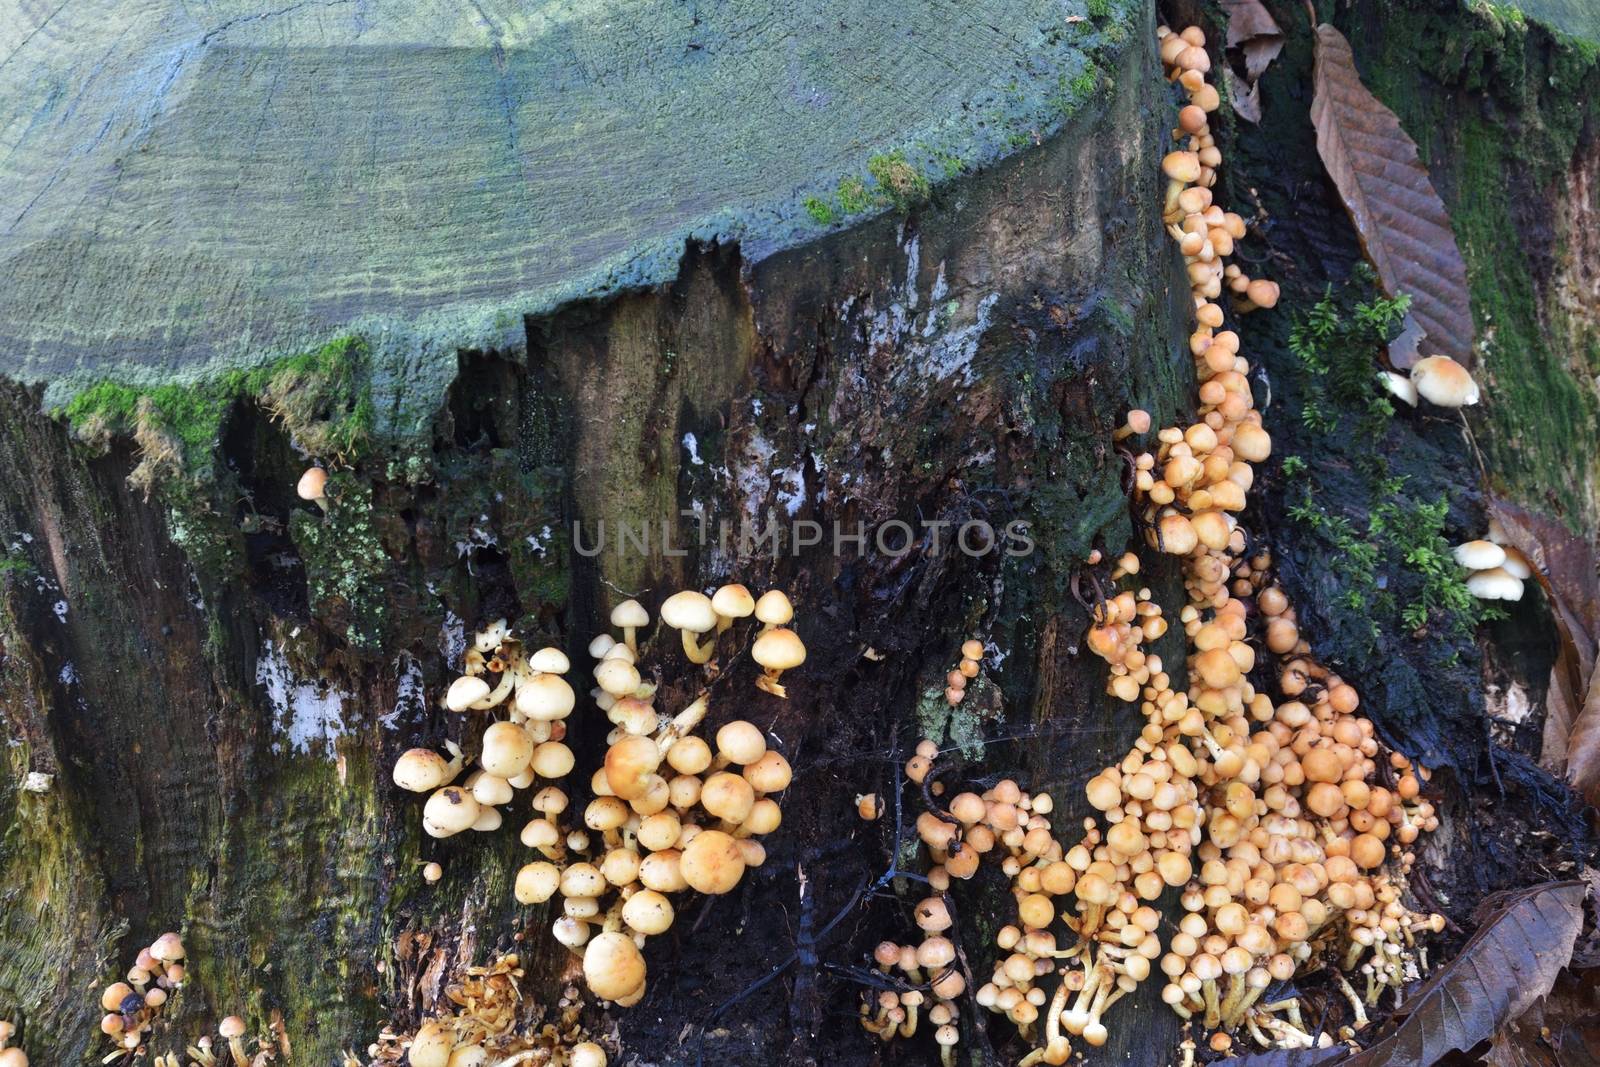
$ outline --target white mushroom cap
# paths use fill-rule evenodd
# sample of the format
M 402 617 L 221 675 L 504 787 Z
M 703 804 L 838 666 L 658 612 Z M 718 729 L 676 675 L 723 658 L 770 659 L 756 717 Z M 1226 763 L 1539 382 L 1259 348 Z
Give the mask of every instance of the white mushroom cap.
M 1519 550 L 1514 547 L 1506 547 L 1505 552 L 1505 559 L 1501 566 L 1508 573 L 1520 580 L 1526 581 L 1532 578 L 1533 574 L 1531 565 L 1526 556 Z
M 717 589 L 711 599 L 714 611 L 720 616 L 727 618 L 743 618 L 751 616 L 755 609 L 755 601 L 749 590 L 741 584 L 728 584 Z
M 534 741 L 520 725 L 503 721 L 489 725 L 482 739 L 482 749 L 479 762 L 488 775 L 504 779 L 515 778 L 527 769 L 535 746 Z M 504 803 L 510 799 L 508 795 L 505 800 L 490 800 L 489 803 Z M 481 802 L 485 797 L 479 796 Z
M 632 664 L 637 662 L 636 654 L 627 644 L 618 642 L 612 645 L 601 658 L 607 660 L 620 659 Z
M 604 659 L 595 671 L 595 677 L 601 688 L 611 695 L 619 697 L 633 694 L 639 686 L 640 676 L 634 665 L 623 658 Z
M 603 658 L 610 649 L 618 643 L 610 634 L 600 634 L 591 641 L 588 647 L 588 651 L 591 657 L 597 659 Z
M 1472 570 L 1485 570 L 1502 566 L 1507 556 L 1502 547 L 1491 542 L 1483 540 L 1473 540 L 1457 546 L 1453 554 L 1456 561 L 1461 565 Z
M 533 671 L 542 673 L 565 674 L 570 668 L 570 660 L 562 650 L 552 647 L 546 647 L 538 650 L 529 658 L 529 665 Z
M 1393 396 L 1403 401 L 1411 407 L 1416 407 L 1418 403 L 1418 393 L 1417 388 L 1410 378 L 1391 371 L 1384 371 L 1379 373 L 1378 378 L 1381 385 Z
M 583 1042 L 571 1048 L 570 1055 L 571 1067 L 607 1067 L 608 1060 L 605 1050 L 599 1045 L 593 1042 Z
M 491 832 L 499 829 L 503 823 L 503 818 L 500 812 L 492 806 L 485 805 L 481 807 L 479 816 L 472 825 L 471 829 L 478 832 Z
M 491 691 L 489 684 L 483 678 L 476 676 L 463 676 L 456 679 L 450 686 L 446 696 L 446 705 L 449 710 L 456 712 L 463 712 L 479 701 L 488 696 Z
M 460 787 L 450 786 L 439 790 L 430 796 L 424 807 L 423 816 L 423 827 L 433 837 L 447 837 L 470 828 L 477 820 L 481 812 L 481 805 L 468 791 Z
M 509 626 L 506 620 L 502 618 L 497 620 L 478 633 L 474 637 L 474 646 L 476 650 L 485 654 L 491 653 L 500 646 L 509 634 Z
M 643 627 L 649 625 L 649 616 L 647 611 L 637 600 L 629 599 L 618 604 L 610 614 L 610 621 L 612 625 L 619 627 Z
M 551 721 L 566 718 L 575 707 L 575 691 L 559 674 L 550 673 L 537 675 L 525 682 L 517 691 L 515 703 L 516 709 L 530 719 L 538 721 Z
M 1419 360 L 1410 370 L 1411 379 L 1421 397 L 1439 406 L 1456 408 L 1476 404 L 1479 399 L 1479 388 L 1466 369 L 1449 357 L 1435 355 Z
M 754 611 L 756 618 L 764 624 L 780 626 L 785 625 L 793 619 L 794 614 L 792 604 L 786 594 L 779 590 L 769 590 L 757 600 Z
M 711 598 L 692 590 L 685 590 L 674 594 L 663 603 L 660 610 L 661 619 L 674 629 L 685 630 L 694 633 L 705 633 L 716 626 L 716 615 Z
M 179 935 L 174 932 L 169 932 L 161 934 L 150 947 L 150 953 L 155 959 L 165 963 L 170 963 L 183 960 L 186 953 Z
M 560 884 L 560 871 L 555 865 L 548 862 L 539 861 L 528 864 L 521 868 L 516 876 L 514 894 L 519 902 L 526 905 L 542 903 L 550 899 L 554 895 Z
M 392 773 L 395 784 L 405 790 L 421 793 L 435 789 L 444 783 L 450 773 L 447 761 L 435 751 L 422 748 L 414 748 L 402 753 L 397 760 Z
M 1493 600 L 1520 601 L 1523 593 L 1523 582 L 1512 575 L 1502 568 L 1497 567 L 1475 573 L 1469 577 L 1466 584 L 1469 592 L 1480 599 Z

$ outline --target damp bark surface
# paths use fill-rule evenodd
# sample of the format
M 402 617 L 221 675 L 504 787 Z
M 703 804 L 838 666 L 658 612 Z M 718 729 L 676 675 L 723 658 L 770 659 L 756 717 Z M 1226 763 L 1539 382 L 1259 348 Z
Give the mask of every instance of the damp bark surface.
M 388 769 L 403 749 L 456 739 L 471 751 L 483 723 L 438 706 L 473 629 L 504 616 L 530 641 L 566 648 L 578 674 L 612 604 L 731 580 L 789 591 L 809 653 L 784 702 L 753 690 L 746 661 L 714 695 L 711 725 L 742 716 L 767 729 L 796 770 L 766 862 L 728 896 L 685 903 L 672 930 L 649 943 L 650 992 L 636 1008 L 585 1015 L 628 1064 L 928 1063 L 937 1055 L 929 1033 L 884 1047 L 856 1025 L 860 969 L 878 940 L 913 938 L 915 794 L 870 824 L 855 815 L 858 793 L 900 797 L 901 765 L 920 736 L 941 741 L 947 784 L 1016 778 L 1057 798 L 1056 834 L 1074 838 L 1086 778 L 1127 751 L 1140 720 L 1107 695 L 1072 578 L 1092 548 L 1119 554 L 1134 537 L 1111 434 L 1131 406 L 1171 424 L 1192 408 L 1184 274 L 1159 220 L 1159 160 L 1175 106 L 1158 74 L 1150 7 L 1090 4 L 1078 25 L 1020 5 L 1003 20 L 978 88 L 940 81 L 955 114 L 993 88 L 1011 124 L 977 135 L 885 95 L 878 129 L 811 156 L 778 207 L 741 200 L 740 145 L 701 144 L 671 196 L 641 175 L 607 188 L 629 206 L 566 205 L 592 227 L 582 241 L 483 190 L 485 212 L 438 190 L 462 263 L 407 245 L 408 264 L 477 278 L 359 280 L 361 259 L 288 242 L 251 314 L 230 320 L 228 272 L 208 274 L 187 307 L 178 281 L 135 270 L 143 300 L 108 309 L 92 336 L 65 329 L 74 309 L 9 290 L 0 381 L 0 667 L 0 1007 L 37 1063 L 91 1063 L 99 1058 L 97 991 L 161 930 L 182 930 L 195 975 L 163 1032 L 174 1047 L 223 1015 L 282 1016 L 298 1062 L 324 1064 L 431 1009 L 441 971 L 518 951 L 532 996 L 554 1003 L 574 962 L 546 933 L 553 912 L 514 903 L 525 797 L 507 810 L 505 830 L 435 841 L 420 830 L 420 799 L 391 785 Z M 1490 740 L 1472 633 L 1392 648 L 1362 694 L 1395 747 L 1437 762 L 1455 823 L 1424 858 L 1447 912 L 1463 924 L 1483 894 L 1563 872 L 1593 852 L 1582 818 L 1530 756 Z M 1286 81 L 1261 131 L 1242 131 L 1234 201 L 1255 190 L 1267 206 L 1249 243 L 1296 298 L 1244 331 L 1273 382 L 1289 380 L 1290 305 L 1346 278 L 1359 250 L 1309 151 L 1303 98 Z M 238 14 L 207 30 L 134 27 L 178 56 L 175 108 L 208 129 L 243 98 L 206 100 L 216 64 L 287 79 L 261 97 L 308 92 L 293 63 L 317 63 L 367 93 L 395 54 L 433 71 L 442 55 L 398 47 L 427 27 L 393 23 L 339 59 L 304 43 L 352 33 L 339 4 Z M 442 35 L 482 51 L 481 82 L 461 81 L 504 156 L 459 167 L 576 189 L 588 179 L 557 167 L 532 176 L 531 70 L 560 34 L 490 10 Z M 43 293 L 73 276 L 104 285 L 160 247 L 95 247 L 79 262 L 70 197 L 52 185 L 8 233 L 7 261 Z M 1249 523 L 1271 538 L 1319 653 L 1343 670 L 1366 670 L 1375 655 L 1314 610 L 1329 590 L 1324 546 L 1285 515 L 1285 478 L 1274 469 Z M 735 24 L 727 11 L 707 22 L 712 63 L 745 92 L 776 69 L 811 71 L 793 24 L 817 9 Z M 1089 1062 L 1167 1063 L 1180 1034 L 1153 981 L 1112 1011 L 1109 1042 Z M 954 891 L 960 945 L 976 974 L 988 971 L 994 930 L 1015 916 L 1003 878 L 989 872 Z M 1389 431 L 1429 490 L 1473 479 L 1457 428 L 1417 421 Z M 138 238 L 200 224 L 157 195 L 182 143 L 156 122 L 125 180 L 166 219 Z M 1010 1029 L 974 1012 L 963 1020 L 963 1063 L 1012 1064 L 1025 1050 Z M 1548 671 L 1548 616 L 1534 603 L 1514 617 L 1512 672 Z M 942 699 L 943 679 L 970 635 L 990 643 L 983 679 L 955 713 Z M 825 31 L 877 40 L 937 18 L 936 14 L 830 12 Z M 579 784 L 604 751 L 605 719 L 583 699 L 570 724 Z M 1265 417 L 1285 450 L 1316 459 L 1286 386 Z M 963 10 L 928 48 L 961 61 L 986 50 Z M 308 450 L 332 466 L 326 510 L 295 498 Z M 1184 595 L 1176 567 L 1147 555 L 1146 580 L 1171 615 Z M 674 73 L 614 57 L 626 92 L 649 94 Z M 100 146 L 83 141 L 60 182 L 96 188 Z M 1474 537 L 1482 503 L 1471 490 L 1452 499 L 1451 533 Z M 578 50 L 583 100 L 607 94 L 606 64 Z M 261 179 L 291 190 L 316 160 L 279 160 Z M 696 61 L 692 26 L 645 49 Z M 1593 245 L 1541 279 L 1592 279 Z M 794 76 L 825 110 L 868 76 L 828 87 Z M 1406 5 L 1406 17 L 1433 28 L 1459 13 L 1447 5 Z M 1359 514 L 1366 489 L 1333 478 L 1334 506 Z M 1401 85 L 1407 65 L 1356 45 Z M 1026 531 L 985 547 L 961 530 Z M 1593 137 L 1583 137 L 1570 162 L 1592 174 Z M 1510 829 L 1532 818 L 1553 829 L 1523 841 Z M 674 111 L 672 138 L 708 119 Z M 695 683 L 668 672 L 669 707 Z M 1309 61 L 1294 40 L 1279 70 Z M 227 192 L 198 174 L 194 196 Z M 1182 657 L 1178 627 L 1158 651 Z

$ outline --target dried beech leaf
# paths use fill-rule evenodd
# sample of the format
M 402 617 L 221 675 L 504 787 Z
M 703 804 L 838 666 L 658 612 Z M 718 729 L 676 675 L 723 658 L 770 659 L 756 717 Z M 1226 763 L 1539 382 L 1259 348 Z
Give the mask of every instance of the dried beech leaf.
M 1566 775 L 1569 782 L 1592 805 L 1600 806 L 1600 671 L 1593 671 L 1590 676 L 1584 702 L 1572 724 L 1566 747 Z
M 1231 68 L 1224 66 L 1223 71 L 1224 77 L 1233 111 L 1240 118 L 1253 124 L 1259 124 L 1262 115 L 1258 83 L 1247 83 L 1236 75 Z
M 1469 368 L 1472 364 L 1473 324 L 1464 262 L 1457 247 L 1447 214 L 1419 158 L 1414 142 L 1405 134 L 1397 118 L 1362 85 L 1346 38 L 1325 23 L 1317 27 L 1311 113 L 1321 157 L 1350 214 L 1363 246 L 1388 294 L 1405 293 L 1411 297 L 1411 312 L 1426 334 L 1425 353 L 1447 355 Z
M 1221 0 L 1221 5 L 1229 17 L 1225 43 L 1228 48 L 1240 48 L 1244 55 L 1247 80 L 1252 86 L 1282 50 L 1284 43 L 1282 31 L 1260 0 Z
M 1395 367 L 1402 368 L 1410 367 L 1421 358 L 1419 347 L 1425 335 L 1423 329 L 1408 310 L 1403 319 L 1402 331 L 1388 343 L 1387 348 L 1390 364 Z
M 1584 881 L 1550 883 L 1505 895 L 1454 959 L 1436 971 L 1402 1006 L 1395 1018 L 1404 1018 L 1392 1033 L 1340 1063 L 1342 1067 L 1428 1067 L 1452 1051 L 1467 1051 L 1513 1019 L 1521 1017 L 1529 1007 L 1549 992 L 1569 960 L 1583 923 L 1583 904 L 1589 888 Z

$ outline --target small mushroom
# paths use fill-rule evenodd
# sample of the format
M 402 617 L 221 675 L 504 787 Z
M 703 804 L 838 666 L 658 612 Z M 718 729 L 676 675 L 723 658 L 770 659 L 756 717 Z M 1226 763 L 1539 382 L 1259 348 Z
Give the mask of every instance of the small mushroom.
M 1479 388 L 1467 370 L 1448 356 L 1436 355 L 1424 358 L 1412 366 L 1410 376 L 1420 396 L 1441 407 L 1457 408 L 1478 403 L 1480 397 Z
M 607 1054 L 601 1046 L 593 1042 L 583 1042 L 573 1046 L 570 1052 L 570 1067 L 607 1067 Z
M 424 805 L 423 818 L 423 829 L 432 836 L 438 838 L 448 837 L 471 828 L 481 814 L 481 805 L 467 790 L 450 785 L 432 794 Z
M 501 721 L 489 726 L 483 736 L 479 763 L 488 774 L 503 779 L 516 778 L 528 768 L 536 745 L 527 731 L 517 724 Z
M 778 626 L 764 632 L 755 640 L 751 653 L 754 660 L 764 668 L 764 672 L 757 680 L 757 687 L 780 698 L 786 698 L 786 689 L 778 682 L 782 672 L 800 666 L 806 659 L 806 649 L 799 637 L 791 630 Z
M 1501 546 L 1485 540 L 1474 540 L 1459 545 L 1453 551 L 1454 558 L 1460 565 L 1474 571 L 1485 570 L 1503 566 L 1506 561 L 1506 553 Z
M 424 865 L 422 875 L 425 882 L 430 885 L 438 883 L 443 878 L 443 870 L 442 865 L 437 862 L 431 861 Z
M 243 1039 L 246 1029 L 246 1025 L 243 1019 L 237 1016 L 227 1016 L 219 1024 L 219 1034 L 228 1041 L 230 1051 L 236 1067 L 249 1067 L 249 1059 L 245 1051 Z M 427 1067 L 427 1064 L 419 1064 L 413 1059 L 414 1067 Z M 442 1060 L 439 1067 L 444 1067 Z
M 403 753 L 397 760 L 392 773 L 394 783 L 402 789 L 419 793 L 429 792 L 447 783 L 453 775 L 451 765 L 441 756 L 432 750 L 423 748 L 412 748 Z
M 1515 577 L 1503 567 L 1495 567 L 1473 573 L 1467 580 L 1466 584 L 1469 592 L 1479 599 L 1493 600 L 1520 601 L 1524 590 L 1523 581 Z
M 590 940 L 583 956 L 583 973 L 588 987 L 600 999 L 614 1001 L 628 997 L 644 984 L 646 973 L 645 962 L 632 938 L 621 932 L 604 932 Z
M 321 467 L 313 466 L 303 472 L 297 483 L 296 492 L 300 499 L 315 503 L 325 508 L 326 504 L 325 490 L 327 479 L 327 471 Z
M 628 599 L 617 605 L 610 614 L 610 622 L 623 630 L 624 642 L 630 651 L 637 654 L 637 629 L 650 625 L 648 611 L 636 600 Z
M 685 590 L 674 594 L 661 605 L 660 614 L 665 624 L 681 631 L 683 649 L 690 662 L 703 664 L 709 661 L 714 648 L 714 642 L 708 642 L 702 648 L 698 636 L 711 631 L 717 626 L 718 618 L 712 599 L 697 591 Z
M 703 830 L 695 836 L 682 851 L 678 864 L 683 880 L 696 891 L 711 895 L 723 894 L 732 890 L 742 878 L 746 865 L 738 841 L 729 834 L 715 830 Z
M 786 626 L 791 622 L 794 616 L 793 606 L 788 596 L 780 590 L 769 590 L 757 600 L 754 611 L 755 616 L 763 625 L 763 630 L 768 630 L 776 626 Z
M 421 1026 L 411 1040 L 408 1050 L 408 1059 L 411 1067 L 448 1067 L 450 1057 L 455 1047 L 454 1035 L 438 1021 L 430 1021 Z M 243 1025 L 240 1020 L 239 1027 L 242 1033 Z
M 1391 371 L 1383 371 L 1378 374 L 1378 380 L 1387 392 L 1413 408 L 1417 406 L 1419 398 L 1417 388 L 1410 378 Z
M 741 584 L 728 584 L 717 589 L 712 596 L 712 605 L 717 617 L 717 633 L 721 634 L 731 626 L 734 620 L 749 617 L 754 613 L 756 602 L 748 588 Z
M 490 695 L 491 689 L 487 681 L 477 676 L 463 676 L 456 679 L 448 689 L 445 700 L 446 706 L 452 712 L 465 712 Z

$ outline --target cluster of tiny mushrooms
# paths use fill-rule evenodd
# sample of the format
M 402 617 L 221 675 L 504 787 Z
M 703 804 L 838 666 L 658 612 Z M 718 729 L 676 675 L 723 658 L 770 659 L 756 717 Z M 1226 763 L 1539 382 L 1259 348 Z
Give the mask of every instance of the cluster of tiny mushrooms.
M 1457 546 L 1454 551 L 1454 560 L 1470 572 L 1466 582 L 1468 590 L 1477 598 L 1489 600 L 1521 601 L 1524 589 L 1524 583 L 1533 578 L 1533 566 L 1528 557 L 1508 541 L 1504 530 L 1497 521 L 1491 520 L 1487 539 L 1473 540 Z
M 791 783 L 791 766 L 756 725 L 738 718 L 722 724 L 711 744 L 695 733 L 711 711 L 708 686 L 678 711 L 657 708 L 658 685 L 641 670 L 641 634 L 651 626 L 650 613 L 632 598 L 615 606 L 609 619 L 620 635 L 600 634 L 587 647 L 595 663 L 590 697 L 612 725 L 603 762 L 591 775 L 580 826 L 563 823 L 572 799 L 560 782 L 575 768 L 575 756 L 562 739 L 578 696 L 565 678 L 571 663 L 561 650 L 548 647 L 527 653 L 502 619 L 476 635 L 465 655 L 464 673 L 449 686 L 444 705 L 452 712 L 506 712 L 484 730 L 476 767 L 456 786 L 467 759 L 459 747 L 449 743 L 450 758 L 419 747 L 401 754 L 392 773 L 397 786 L 429 795 L 423 809 L 423 828 L 434 838 L 501 827 L 501 808 L 520 790 L 533 790 L 533 818 L 521 829 L 520 841 L 543 857 L 522 867 L 515 878 L 514 897 L 525 906 L 562 898 L 552 935 L 581 959 L 585 984 L 596 997 L 626 1008 L 640 1002 L 646 989 L 645 940 L 670 928 L 676 915 L 671 895 L 688 890 L 715 896 L 735 889 L 746 869 L 764 864 L 767 853 L 758 838 L 777 830 L 783 816 L 775 798 Z M 717 650 L 747 648 L 761 671 L 754 683 L 759 690 L 786 699 L 781 675 L 805 662 L 805 645 L 791 628 L 795 607 L 780 589 L 756 597 L 743 585 L 727 584 L 709 595 L 689 589 L 672 594 L 659 607 L 660 622 L 679 632 L 682 652 L 708 685 L 721 671 Z M 413 1038 L 409 1061 L 416 1067 L 457 1067 L 456 1032 L 440 1022 Z M 443 871 L 431 863 L 423 876 L 435 882 Z M 598 1059 L 586 1051 L 585 1064 L 604 1064 L 603 1050 Z
M 1112 591 L 1097 602 L 1085 644 L 1109 665 L 1108 694 L 1139 709 L 1146 722 L 1128 756 L 1089 779 L 1084 792 L 1092 810 L 1076 844 L 1066 845 L 1051 829 L 1052 798 L 1006 779 L 983 791 L 946 794 L 934 741 L 923 740 L 904 771 L 929 802 L 915 826 L 928 852 L 931 895 L 914 906 L 919 944 L 882 943 L 873 954 L 885 984 L 861 1005 L 861 1025 L 883 1039 L 912 1035 L 924 1006 L 947 1066 L 959 1039 L 957 1000 L 967 988 L 951 938 L 951 880 L 973 878 L 986 856 L 997 857 L 1016 900 L 1016 921 L 999 929 L 993 973 L 972 995 L 979 1006 L 1006 1017 L 1035 1046 L 1021 1066 L 1067 1063 L 1074 1035 L 1093 1047 L 1108 1041 L 1107 1010 L 1157 971 L 1165 981 L 1160 996 L 1181 1017 L 1210 1030 L 1210 1049 L 1225 1053 L 1239 1038 L 1279 1049 L 1331 1044 L 1335 1036 L 1307 1024 L 1297 996 L 1267 997 L 1274 985 L 1321 970 L 1351 1005 L 1351 1018 L 1336 1036 L 1352 1040 L 1385 990 L 1395 997 L 1428 966 L 1420 935 L 1444 929 L 1443 916 L 1413 912 L 1404 904 L 1417 836 L 1439 825 L 1432 804 L 1421 796 L 1430 772 L 1380 743 L 1353 687 L 1314 658 L 1286 594 L 1271 577 L 1271 552 L 1252 546 L 1235 518 L 1272 443 L 1255 408 L 1237 332 L 1225 329 L 1224 288 L 1237 315 L 1277 304 L 1278 286 L 1222 263 L 1246 232 L 1244 220 L 1212 202 L 1220 156 L 1207 119 L 1219 104 L 1201 31 L 1162 28 L 1158 46 L 1168 74 L 1188 95 L 1162 167 L 1169 180 L 1163 218 L 1186 260 L 1196 324 L 1189 343 L 1200 383 L 1196 422 L 1158 430 L 1149 449 L 1133 457 L 1135 502 L 1148 548 L 1180 558 L 1187 599 L 1179 614 L 1188 647 L 1184 673 L 1176 678 L 1147 646 L 1169 627 L 1150 590 L 1137 585 L 1141 558 L 1130 551 L 1111 564 Z M 1431 356 L 1412 375 L 1421 396 L 1444 407 L 1476 401 L 1476 388 L 1463 368 Z M 1526 561 L 1490 542 L 1472 542 L 1457 557 L 1467 567 L 1527 577 Z M 944 695 L 953 706 L 977 671 L 984 647 L 969 639 Z M 1249 677 L 1262 651 L 1274 658 L 1277 698 L 1256 689 Z M 1137 409 L 1115 433 L 1117 441 L 1149 439 L 1152 418 Z M 1174 890 L 1184 914 L 1173 930 L 1156 908 Z M 857 798 L 862 817 L 878 817 L 878 797 Z M 1058 923 L 1074 936 L 1070 946 L 1057 944 Z
M 372 1063 L 381 1067 L 405 1063 L 417 1067 L 606 1067 L 608 1057 L 603 1047 L 588 1038 L 581 1023 L 582 1002 L 577 989 L 568 985 L 557 1006 L 559 1015 L 535 1028 L 518 1025 L 527 1000 L 518 986 L 524 975 L 519 955 L 506 954 L 487 966 L 469 967 L 445 988 L 444 996 L 454 1010 L 435 1015 L 409 1035 L 386 1028 L 368 1050 Z M 342 1067 L 361 1067 L 361 1061 L 352 1053 L 347 1053 Z
M 187 985 L 186 950 L 177 932 L 165 932 L 139 953 L 123 979 L 111 982 L 101 990 L 99 1002 L 104 1013 L 98 1029 L 115 1048 L 101 1062 L 126 1061 L 145 1054 L 156 1023 L 173 996 Z M 215 1067 L 223 1061 L 235 1067 L 256 1067 L 274 1058 L 274 1041 L 256 1038 L 254 1051 L 247 1048 L 247 1025 L 240 1016 L 227 1016 L 218 1025 L 219 1042 L 226 1045 L 225 1060 L 219 1059 L 218 1046 L 209 1035 L 201 1035 L 185 1052 L 188 1067 Z M 175 1053 L 157 1054 L 152 1058 L 156 1067 L 180 1067 L 180 1059 Z M 0 1056 L 0 1067 L 26 1067 L 26 1057 L 12 1063 Z
M 1314 659 L 1285 593 L 1272 581 L 1270 551 L 1252 549 L 1235 519 L 1272 444 L 1254 404 L 1238 334 L 1225 328 L 1224 289 L 1238 315 L 1277 304 L 1279 286 L 1224 262 L 1247 232 L 1244 220 L 1213 202 L 1220 157 L 1208 120 L 1220 104 L 1201 30 L 1157 30 L 1165 72 L 1188 96 L 1161 167 L 1168 180 L 1162 217 L 1185 259 L 1197 324 L 1189 342 L 1200 382 L 1198 422 L 1159 430 L 1154 447 L 1134 457 L 1134 483 L 1149 547 L 1182 559 L 1188 602 L 1179 613 L 1190 650 L 1183 681 L 1143 648 L 1168 627 L 1148 588 L 1121 588 L 1098 604 L 1086 643 L 1109 667 L 1108 694 L 1138 707 L 1148 722 L 1128 756 L 1089 780 L 1082 839 L 1068 848 L 1052 834 L 1053 799 L 1005 779 L 981 793 L 961 792 L 917 819 L 934 893 L 914 907 L 919 944 L 880 943 L 873 960 L 899 983 L 863 1003 L 861 1025 L 884 1040 L 914 1035 L 924 1006 L 945 1064 L 953 1063 L 965 979 L 957 966 L 947 889 L 994 853 L 1012 882 L 1018 918 L 997 933 L 998 961 L 974 998 L 1038 1043 L 1022 1065 L 1067 1063 L 1071 1034 L 1096 1047 L 1107 1041 L 1106 1011 L 1158 969 L 1166 979 L 1161 998 L 1178 1014 L 1211 1030 L 1210 1048 L 1226 1052 L 1240 1033 L 1269 1048 L 1315 1045 L 1294 996 L 1262 1002 L 1272 984 L 1323 968 L 1353 1007 L 1345 1039 L 1367 1024 L 1365 1009 L 1427 967 L 1418 935 L 1443 929 L 1442 916 L 1412 913 L 1402 901 L 1416 837 L 1439 823 L 1422 793 L 1428 770 L 1381 746 L 1352 686 Z M 537 789 L 521 841 L 544 857 L 519 870 L 513 892 L 523 905 L 563 898 L 552 934 L 581 958 L 585 982 L 594 995 L 626 1008 L 644 997 L 644 940 L 672 926 L 674 892 L 728 893 L 766 854 L 757 838 L 778 828 L 790 766 L 751 722 L 728 721 L 710 744 L 694 734 L 710 710 L 706 690 L 675 714 L 655 709 L 656 685 L 639 671 L 639 634 L 651 624 L 645 607 L 627 599 L 609 617 L 622 639 L 604 633 L 591 642 L 595 703 L 613 725 L 603 765 L 591 775 L 582 828 L 562 824 L 575 757 L 562 738 L 576 702 L 567 655 L 552 647 L 527 653 L 502 620 L 479 632 L 444 700 L 451 712 L 507 710 L 484 731 L 476 768 L 457 786 L 465 753 L 410 749 L 394 765 L 394 782 L 427 797 L 422 826 L 434 838 L 501 828 L 501 810 L 520 790 Z M 737 584 L 669 596 L 658 615 L 680 634 L 684 656 L 715 678 L 717 645 L 736 623 L 754 616 L 758 688 L 784 698 L 781 674 L 805 661 L 788 597 L 775 589 L 757 599 Z M 468 1013 L 428 1021 L 413 1036 L 384 1035 L 416 1067 L 478 1067 L 498 1030 Z M 1516 601 L 1532 572 L 1527 559 L 1492 533 L 1455 550 L 1475 596 Z M 1480 399 L 1470 373 L 1446 356 L 1427 356 L 1407 376 L 1381 371 L 1382 385 L 1406 403 L 1461 407 Z M 118 983 L 102 1029 L 130 1049 L 176 979 L 143 992 Z M 605 1067 L 600 1045 L 544 1035 L 537 1062 Z M 954 707 L 981 669 L 984 645 L 967 639 L 943 693 Z M 937 745 L 924 739 L 904 771 L 935 797 Z M 1259 646 L 1276 659 L 1278 702 L 1251 684 Z M 1157 901 L 1176 889 L 1185 915 L 1163 945 Z M 327 472 L 312 466 L 296 486 L 302 499 L 323 504 Z M 1151 416 L 1135 409 L 1113 436 L 1119 442 L 1151 433 Z M 468 973 L 479 984 L 519 970 L 514 956 Z M 1140 558 L 1130 551 L 1111 568 L 1114 583 L 1137 578 Z M 880 815 L 879 797 L 856 798 L 864 819 Z M 159 941 L 130 973 L 149 979 Z M 1062 949 L 1050 929 L 1059 920 L 1077 939 Z M 27 1067 L 19 1050 L 4 1050 L 0 1067 Z M 436 883 L 444 869 L 430 861 L 422 876 Z

